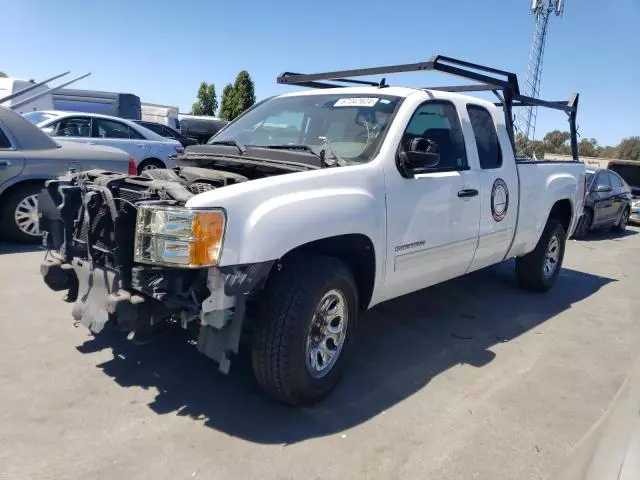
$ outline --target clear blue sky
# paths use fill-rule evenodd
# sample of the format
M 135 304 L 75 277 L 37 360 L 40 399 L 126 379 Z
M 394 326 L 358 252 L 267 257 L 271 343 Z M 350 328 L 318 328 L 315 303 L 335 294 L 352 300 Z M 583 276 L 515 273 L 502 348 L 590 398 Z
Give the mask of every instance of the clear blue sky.
M 421 61 L 438 52 L 517 72 L 523 83 L 534 24 L 527 10 L 531 0 L 395 0 L 389 1 L 325 0 L 321 2 L 282 0 L 236 2 L 205 0 L 110 0 L 105 2 L 32 0 L 8 2 L 2 9 L 0 70 L 16 77 L 42 79 L 68 69 L 78 75 L 91 71 L 93 75 L 77 83 L 75 87 L 134 93 L 145 102 L 178 105 L 182 111 L 189 111 L 200 81 L 214 82 L 220 95 L 224 84 L 233 81 L 239 69 L 247 69 L 255 81 L 257 99 L 293 89 L 275 84 L 276 75 L 284 70 L 308 72 Z M 603 144 L 615 144 L 623 137 L 640 134 L 640 0 L 567 0 L 564 18 L 552 18 L 547 45 L 541 97 L 562 100 L 575 90 L 582 94 L 579 116 L 580 133 L 584 137 L 596 137 Z M 451 81 L 436 74 L 415 73 L 389 79 L 390 83 L 423 86 L 441 84 Z M 540 113 L 536 137 L 554 128 L 567 128 L 563 114 Z

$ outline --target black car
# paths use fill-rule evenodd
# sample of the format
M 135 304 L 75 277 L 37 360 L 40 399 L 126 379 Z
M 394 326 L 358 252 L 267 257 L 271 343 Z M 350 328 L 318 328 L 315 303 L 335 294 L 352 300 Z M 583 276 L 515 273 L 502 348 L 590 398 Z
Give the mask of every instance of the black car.
M 184 148 L 191 145 L 195 145 L 199 143 L 196 139 L 188 137 L 173 129 L 165 125 L 159 123 L 151 122 L 140 120 L 132 120 L 136 123 L 166 138 L 174 139 L 180 142 Z
M 597 170 L 587 170 L 587 191 L 584 203 L 584 211 L 574 235 L 577 238 L 585 238 L 591 230 L 611 227 L 617 231 L 623 231 L 626 227 L 630 215 L 632 200 L 631 188 L 627 184 L 619 175 L 609 169 L 599 169 Z

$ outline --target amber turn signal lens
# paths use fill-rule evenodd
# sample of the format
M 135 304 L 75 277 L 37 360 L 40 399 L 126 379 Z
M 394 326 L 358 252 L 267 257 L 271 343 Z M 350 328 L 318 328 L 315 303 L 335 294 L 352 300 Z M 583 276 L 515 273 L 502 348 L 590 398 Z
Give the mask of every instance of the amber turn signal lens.
M 207 266 L 217 264 L 221 250 L 225 224 L 224 214 L 220 211 L 211 211 L 207 212 L 196 212 L 192 224 L 192 237 L 190 242 L 189 255 L 189 264 L 192 266 Z

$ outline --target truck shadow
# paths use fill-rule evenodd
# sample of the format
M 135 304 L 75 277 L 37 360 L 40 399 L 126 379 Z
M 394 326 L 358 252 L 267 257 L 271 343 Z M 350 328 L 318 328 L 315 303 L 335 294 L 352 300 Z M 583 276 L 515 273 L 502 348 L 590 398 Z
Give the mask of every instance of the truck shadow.
M 108 348 L 113 348 L 114 358 L 100 365 L 101 369 L 123 387 L 154 388 L 159 392 L 149 406 L 155 413 L 188 416 L 228 435 L 263 444 L 289 444 L 315 437 L 338 433 L 367 421 L 427 386 L 434 377 L 459 364 L 468 364 L 480 368 L 493 360 L 496 354 L 489 350 L 495 344 L 512 340 L 596 292 L 605 285 L 614 280 L 564 268 L 555 289 L 544 295 L 520 291 L 515 284 L 512 263 L 508 262 L 380 305 L 364 315 L 355 352 L 346 375 L 333 393 L 324 401 L 314 407 L 295 409 L 279 404 L 261 392 L 252 377 L 249 350 L 246 346 L 234 362 L 228 377 L 218 373 L 216 364 L 201 355 L 182 332 L 170 330 L 145 348 L 136 347 L 111 329 L 78 347 L 79 352 L 89 353 Z

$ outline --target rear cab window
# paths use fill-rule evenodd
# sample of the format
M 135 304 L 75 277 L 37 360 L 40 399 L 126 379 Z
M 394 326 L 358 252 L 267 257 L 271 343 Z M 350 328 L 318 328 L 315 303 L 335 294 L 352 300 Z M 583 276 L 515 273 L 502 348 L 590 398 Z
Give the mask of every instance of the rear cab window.
M 474 135 L 481 169 L 493 169 L 502 167 L 502 153 L 494 122 L 490 112 L 478 105 L 468 104 L 467 110 Z

